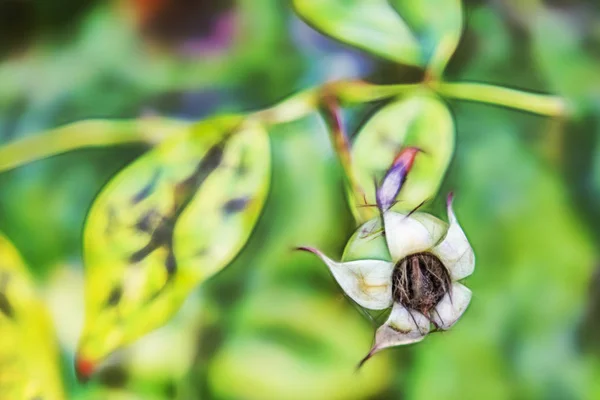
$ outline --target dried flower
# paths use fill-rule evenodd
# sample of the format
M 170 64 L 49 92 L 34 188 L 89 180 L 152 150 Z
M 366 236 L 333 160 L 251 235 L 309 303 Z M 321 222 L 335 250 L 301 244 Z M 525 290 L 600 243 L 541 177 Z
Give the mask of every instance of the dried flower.
M 360 227 L 347 244 L 346 253 L 369 242 L 378 231 L 383 232 L 391 260 L 373 259 L 360 259 L 343 262 L 334 261 L 315 248 L 302 246 L 298 249 L 312 252 L 323 260 L 338 283 L 348 296 L 362 307 L 373 310 L 392 309 L 387 320 L 376 332 L 374 345 L 361 364 L 377 352 L 385 348 L 418 342 L 434 330 L 446 330 L 453 326 L 465 311 L 471 299 L 471 291 L 458 281 L 472 274 L 475 263 L 474 253 L 454 213 L 452 206 L 453 195 L 449 195 L 447 201 L 448 224 L 429 214 L 421 212 L 401 213 L 390 210 L 418 150 L 409 148 L 404 150 L 396 159 L 377 190 L 378 207 L 381 213 L 380 217 L 367 222 Z

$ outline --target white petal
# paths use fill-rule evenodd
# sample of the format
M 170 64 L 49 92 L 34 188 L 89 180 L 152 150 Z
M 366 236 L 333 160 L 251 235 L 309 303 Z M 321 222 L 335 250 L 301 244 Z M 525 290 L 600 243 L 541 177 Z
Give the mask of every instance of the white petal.
M 311 252 L 318 256 L 326 263 L 335 279 L 348 296 L 362 307 L 374 310 L 380 310 L 390 307 L 392 303 L 392 285 L 391 280 L 394 264 L 390 262 L 379 260 L 360 260 L 345 262 L 335 262 L 316 249 L 308 247 L 302 247 L 298 249 Z
M 419 312 L 414 310 L 410 310 L 398 303 L 394 303 L 392 311 L 386 323 L 379 328 L 375 335 L 375 343 L 367 356 L 361 361 L 360 366 L 362 364 L 380 350 L 394 346 L 411 344 L 421 341 L 429 333 L 430 327 L 430 322 L 428 318 Z
M 469 243 L 467 238 L 459 224 L 452 208 L 452 196 L 448 196 L 448 209 L 449 227 L 445 238 L 436 246 L 430 251 L 439 258 L 449 271 L 453 281 L 462 279 L 472 274 L 475 266 L 475 258 L 473 250 Z
M 446 226 L 444 222 L 432 216 L 422 213 L 416 213 L 409 215 L 388 211 L 383 214 L 385 233 L 389 251 L 393 261 L 398 261 L 411 254 L 417 253 L 429 250 L 438 242 Z
M 440 329 L 446 330 L 453 326 L 466 310 L 470 302 L 472 295 L 471 290 L 459 283 L 455 282 L 452 286 L 451 292 L 445 295 L 431 314 L 432 320 L 436 326 Z

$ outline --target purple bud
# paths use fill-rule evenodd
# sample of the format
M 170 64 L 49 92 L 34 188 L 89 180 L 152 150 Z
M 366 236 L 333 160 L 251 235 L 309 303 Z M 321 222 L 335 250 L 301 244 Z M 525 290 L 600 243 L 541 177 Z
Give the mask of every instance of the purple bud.
M 381 183 L 376 189 L 376 199 L 378 207 L 381 212 L 388 211 L 394 204 L 397 196 L 401 189 L 414 162 L 416 156 L 421 150 L 415 147 L 408 147 L 401 150 L 394 160 L 391 166 L 386 173 Z

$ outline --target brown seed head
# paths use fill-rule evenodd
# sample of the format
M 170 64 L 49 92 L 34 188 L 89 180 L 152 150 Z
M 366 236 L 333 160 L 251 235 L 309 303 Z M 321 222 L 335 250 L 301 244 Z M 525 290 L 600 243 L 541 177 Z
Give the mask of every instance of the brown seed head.
M 407 308 L 416 310 L 429 317 L 431 311 L 451 288 L 451 278 L 446 268 L 438 258 L 430 253 L 417 253 L 406 257 L 397 263 L 393 272 L 392 279 L 392 293 L 394 300 L 398 302 Z

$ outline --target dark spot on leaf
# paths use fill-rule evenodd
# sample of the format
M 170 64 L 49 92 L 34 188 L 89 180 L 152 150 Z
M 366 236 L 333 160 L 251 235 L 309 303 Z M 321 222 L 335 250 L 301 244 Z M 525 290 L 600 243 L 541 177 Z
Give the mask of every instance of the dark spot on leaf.
M 135 226 L 136 230 L 146 233 L 150 234 L 154 230 L 156 223 L 156 219 L 160 218 L 160 214 L 156 210 L 152 209 L 147 212 L 136 222 Z
M 0 312 L 1 312 L 11 319 L 14 319 L 14 310 L 8 298 L 5 293 L 6 289 L 11 277 L 9 273 L 3 270 L 0 279 Z
M 124 387 L 127 383 L 129 379 L 128 373 L 126 369 L 121 365 L 110 365 L 112 366 L 107 366 L 102 369 L 98 377 L 99 382 L 105 386 L 113 388 L 119 388 Z
M 135 263 L 140 262 L 158 248 L 163 248 L 168 251 L 165 266 L 169 277 L 168 282 L 177 270 L 177 264 L 173 250 L 173 235 L 175 223 L 181 214 L 208 176 L 221 164 L 223 157 L 225 143 L 229 135 L 225 139 L 211 147 L 204 156 L 198 163 L 194 171 L 189 177 L 175 185 L 174 192 L 174 206 L 172 211 L 167 215 L 161 216 L 155 211 L 151 211 L 142 217 L 136 224 L 136 228 L 142 231 L 150 233 L 152 222 L 150 221 L 158 216 L 160 220 L 151 232 L 151 236 L 148 244 L 131 255 L 130 262 Z
M 225 215 L 229 215 L 240 212 L 245 209 L 251 200 L 251 198 L 247 197 L 235 198 L 228 201 L 224 204 L 222 210 Z
M 242 177 L 248 173 L 249 169 L 247 163 L 248 165 L 247 157 L 248 153 L 247 149 L 244 148 L 240 157 L 240 160 L 238 164 L 235 169 L 235 173 L 238 178 Z
M 14 310 L 7 297 L 5 293 L 4 292 L 0 292 L 0 311 L 4 314 L 10 319 L 14 319 Z
M 209 252 L 210 251 L 206 248 L 201 248 L 201 249 L 197 251 L 194 255 L 194 257 L 201 257 L 206 256 Z
M 108 205 L 106 210 L 107 214 L 107 223 L 105 231 L 105 235 L 111 235 L 113 231 L 113 229 L 118 222 L 117 221 L 117 215 L 116 211 L 112 205 Z
M 140 202 L 149 196 L 155 188 L 159 180 L 161 172 L 160 169 L 157 169 L 150 180 L 145 187 L 144 187 L 136 194 L 135 194 L 131 200 L 131 204 L 136 204 Z
M 130 256 L 129 261 L 131 263 L 137 263 L 141 261 L 158 248 L 151 240 L 148 244 L 141 249 L 135 252 Z
M 175 257 L 174 252 L 172 248 L 170 248 L 165 262 L 165 266 L 167 270 L 168 275 L 171 276 L 175 274 L 177 270 L 177 263 Z
M 120 285 L 119 286 L 115 286 L 110 293 L 110 294 L 107 301 L 107 307 L 113 307 L 117 305 L 120 301 L 122 297 L 123 293 L 123 289 Z
M 194 194 L 206 179 L 221 163 L 223 155 L 224 141 L 211 147 L 197 165 L 193 173 L 186 179 L 175 186 L 175 211 L 177 217 L 191 200 Z

